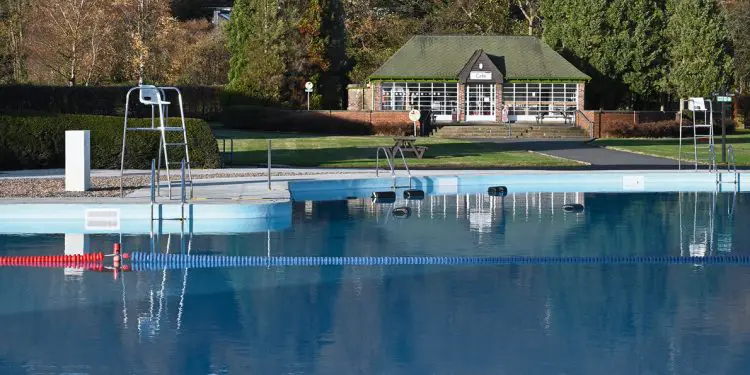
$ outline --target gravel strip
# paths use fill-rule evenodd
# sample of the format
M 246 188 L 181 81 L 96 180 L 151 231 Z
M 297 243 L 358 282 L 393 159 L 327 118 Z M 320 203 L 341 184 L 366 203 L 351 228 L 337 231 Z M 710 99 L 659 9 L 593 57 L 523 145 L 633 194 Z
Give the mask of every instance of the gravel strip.
M 120 197 L 120 177 L 91 177 L 91 190 L 84 192 L 65 192 L 65 184 L 63 176 L 53 178 L 10 178 L 0 179 L 0 198 L 46 198 L 69 197 Z M 126 195 L 138 189 L 149 187 L 150 175 L 126 175 L 123 179 L 123 186 Z M 216 178 L 259 177 L 265 177 L 266 173 L 193 173 L 193 180 Z M 337 174 L 347 174 L 347 172 L 332 172 L 306 173 L 288 173 L 282 172 L 272 173 L 272 176 L 291 176 Z M 166 175 L 162 173 L 162 179 L 166 180 Z

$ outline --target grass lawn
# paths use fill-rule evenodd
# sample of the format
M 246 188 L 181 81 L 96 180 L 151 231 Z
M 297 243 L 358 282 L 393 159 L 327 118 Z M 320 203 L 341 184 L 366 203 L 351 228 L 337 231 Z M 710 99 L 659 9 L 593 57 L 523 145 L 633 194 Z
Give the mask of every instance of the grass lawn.
M 234 165 L 266 165 L 267 155 L 267 139 L 272 139 L 272 164 L 305 167 L 321 167 L 342 168 L 353 167 L 374 168 L 376 148 L 382 146 L 392 146 L 394 141 L 392 136 L 328 136 L 240 131 L 217 128 L 213 131 L 218 136 L 234 138 Z M 574 167 L 583 165 L 574 161 L 556 158 L 525 151 L 512 151 L 504 150 L 504 145 L 490 142 L 482 143 L 435 138 L 419 138 L 416 144 L 429 147 L 422 159 L 406 154 L 409 167 L 433 169 L 523 167 Z M 388 165 L 381 160 L 381 166 Z M 222 144 L 219 139 L 220 150 Z
M 636 139 L 626 138 L 624 139 L 601 139 L 594 141 L 597 145 L 619 150 L 677 159 L 679 151 L 679 139 Z M 727 146 L 732 144 L 734 151 L 737 165 L 750 166 L 750 131 L 742 129 L 731 135 L 727 136 Z M 690 139 L 687 144 L 683 144 L 683 158 L 693 160 L 692 154 L 693 150 L 692 140 Z M 717 158 L 717 163 L 721 163 L 721 137 L 719 135 L 715 137 Z M 699 160 L 706 161 L 710 160 L 707 150 L 699 154 Z

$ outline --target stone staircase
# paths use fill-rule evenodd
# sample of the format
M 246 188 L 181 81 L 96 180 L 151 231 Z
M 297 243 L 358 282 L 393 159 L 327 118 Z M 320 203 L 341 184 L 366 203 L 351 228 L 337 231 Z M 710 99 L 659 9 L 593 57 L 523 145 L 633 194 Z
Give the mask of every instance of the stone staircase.
M 482 124 L 478 125 L 447 125 L 442 127 L 434 132 L 433 136 L 444 138 L 584 138 L 588 138 L 584 130 L 574 126 L 564 124 L 554 125 L 518 124 L 512 124 L 510 127 L 510 134 L 507 126 L 500 124 Z

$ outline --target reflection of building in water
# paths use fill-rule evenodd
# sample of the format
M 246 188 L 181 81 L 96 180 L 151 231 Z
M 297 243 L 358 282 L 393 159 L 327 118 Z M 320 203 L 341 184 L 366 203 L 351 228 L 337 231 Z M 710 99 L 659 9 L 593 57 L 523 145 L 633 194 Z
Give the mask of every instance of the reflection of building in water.
M 470 230 L 479 233 L 488 233 L 502 220 L 521 221 L 566 220 L 579 215 L 566 214 L 563 209 L 564 205 L 572 203 L 584 204 L 584 193 L 535 193 L 511 193 L 504 197 L 491 196 L 484 194 L 471 194 L 432 196 L 428 196 L 423 200 L 414 200 L 398 199 L 394 202 L 386 204 L 373 202 L 368 200 L 348 200 L 348 211 L 351 216 L 356 216 L 361 213 L 368 217 L 374 217 L 379 220 L 388 220 L 391 216 L 391 210 L 395 207 L 408 207 L 412 209 L 412 214 L 418 218 L 443 219 L 454 217 L 459 220 L 467 220 Z
M 720 194 L 716 192 L 687 192 L 678 194 L 680 229 L 680 255 L 685 256 L 701 257 L 709 255 L 718 255 L 722 253 L 730 253 L 732 249 L 732 224 L 736 200 L 736 193 L 726 194 Z

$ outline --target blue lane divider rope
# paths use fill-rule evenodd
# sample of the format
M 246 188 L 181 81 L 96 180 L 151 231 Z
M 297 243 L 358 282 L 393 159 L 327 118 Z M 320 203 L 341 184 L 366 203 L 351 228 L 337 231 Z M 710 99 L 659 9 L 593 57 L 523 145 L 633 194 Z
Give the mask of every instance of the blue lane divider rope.
M 750 264 L 750 255 L 733 255 L 700 257 L 694 256 L 673 256 L 667 255 L 645 256 L 562 257 L 542 256 L 536 257 L 516 256 L 494 257 L 435 257 L 429 256 L 413 257 L 395 256 L 375 257 L 371 256 L 361 257 L 339 257 L 235 256 L 196 254 L 192 255 L 132 252 L 132 265 L 134 270 L 198 268 L 249 267 L 288 266 L 366 266 L 389 265 L 542 265 L 565 264 L 718 264 L 729 264 L 746 265 Z

